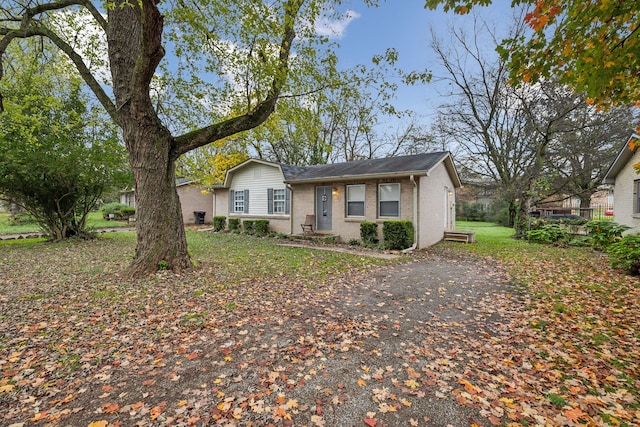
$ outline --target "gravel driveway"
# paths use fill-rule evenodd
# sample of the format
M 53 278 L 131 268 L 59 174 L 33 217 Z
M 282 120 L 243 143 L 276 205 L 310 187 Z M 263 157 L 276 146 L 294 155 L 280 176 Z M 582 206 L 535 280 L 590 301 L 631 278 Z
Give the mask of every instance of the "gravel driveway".
M 472 371 L 473 364 L 482 364 L 480 346 L 498 335 L 508 336 L 509 330 L 503 326 L 503 314 L 516 313 L 519 304 L 511 295 L 512 290 L 505 276 L 496 266 L 479 259 L 431 253 L 406 264 L 380 269 L 369 277 L 359 275 L 333 288 L 322 310 L 305 312 L 299 319 L 291 318 L 290 331 L 300 321 L 315 325 L 315 335 L 322 335 L 332 328 L 341 328 L 342 333 L 332 339 L 325 336 L 324 346 L 310 365 L 322 368 L 323 375 L 315 375 L 286 396 L 308 401 L 308 394 L 314 394 L 326 426 L 357 426 L 370 424 L 378 426 L 453 426 L 486 425 L 489 412 L 456 396 L 472 390 Z

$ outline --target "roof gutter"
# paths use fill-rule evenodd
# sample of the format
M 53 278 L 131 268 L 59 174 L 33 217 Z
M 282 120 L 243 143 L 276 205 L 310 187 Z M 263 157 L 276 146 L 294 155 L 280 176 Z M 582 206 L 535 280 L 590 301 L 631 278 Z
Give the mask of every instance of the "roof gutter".
M 634 151 L 629 149 L 629 143 L 635 139 L 640 139 L 640 135 L 633 133 L 628 139 L 617 155 L 615 159 L 610 166 L 604 176 L 602 180 L 602 184 L 615 184 L 616 177 L 625 164 L 633 157 Z

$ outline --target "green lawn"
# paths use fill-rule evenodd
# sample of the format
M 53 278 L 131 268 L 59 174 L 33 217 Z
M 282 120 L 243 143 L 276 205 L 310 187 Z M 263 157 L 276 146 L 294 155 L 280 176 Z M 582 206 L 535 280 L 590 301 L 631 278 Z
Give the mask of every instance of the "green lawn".
M 456 221 L 456 229 L 466 231 L 472 231 L 476 233 L 476 237 L 483 242 L 500 242 L 505 243 L 509 237 L 512 237 L 514 233 L 514 229 L 501 226 L 493 223 L 485 222 L 461 221 Z
M 33 232 L 37 232 L 41 231 L 38 225 L 34 222 L 18 223 L 11 221 L 9 214 L 2 212 L 0 215 L 0 234 L 16 234 Z M 89 228 L 101 228 L 124 227 L 130 226 L 126 221 L 107 221 L 102 218 L 102 213 L 98 211 L 96 212 L 90 212 L 88 217 L 87 224 Z
M 493 223 L 483 222 L 459 221 L 456 224 L 456 229 L 463 231 L 472 231 L 476 233 L 476 245 L 468 245 L 467 249 L 480 256 L 496 256 L 505 255 L 508 257 L 510 252 L 515 251 L 524 251 L 531 250 L 532 245 L 526 241 L 518 240 L 514 238 L 514 229 L 501 226 Z M 532 246 L 537 248 L 537 244 Z

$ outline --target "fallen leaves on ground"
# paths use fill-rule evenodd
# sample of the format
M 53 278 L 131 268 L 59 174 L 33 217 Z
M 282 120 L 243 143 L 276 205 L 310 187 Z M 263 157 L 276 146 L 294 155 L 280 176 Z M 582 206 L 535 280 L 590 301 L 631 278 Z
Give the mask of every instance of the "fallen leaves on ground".
M 252 265 L 236 266 L 232 249 L 225 260 L 212 254 L 199 256 L 200 270 L 179 276 L 165 271 L 133 283 L 119 276 L 132 243 L 108 239 L 35 249 L 17 247 L 0 254 L 0 285 L 0 419 L 3 425 L 27 423 L 100 426 L 135 425 L 304 425 L 435 426 L 453 414 L 466 425 L 633 425 L 640 422 L 638 363 L 640 306 L 638 280 L 610 270 L 601 255 L 589 251 L 549 252 L 488 263 L 443 249 L 418 254 L 404 264 L 379 267 L 348 256 L 341 261 L 290 247 L 308 268 L 289 275 L 269 266 L 281 256 L 274 252 L 254 253 Z M 313 281 L 313 270 L 326 260 L 336 272 Z M 359 267 L 348 271 L 356 259 Z

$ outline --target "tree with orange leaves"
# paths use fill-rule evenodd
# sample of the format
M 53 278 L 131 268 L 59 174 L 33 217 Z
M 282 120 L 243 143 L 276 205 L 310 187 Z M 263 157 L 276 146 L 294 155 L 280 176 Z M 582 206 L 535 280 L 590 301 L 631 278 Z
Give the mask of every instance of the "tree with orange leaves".
M 511 65 L 511 78 L 515 81 L 533 81 L 553 75 L 558 76 L 561 82 L 569 84 L 577 91 L 586 93 L 589 103 L 605 108 L 617 104 L 634 104 L 640 108 L 640 9 L 635 1 L 624 0 L 513 0 L 512 6 L 529 5 L 530 9 L 524 19 L 533 32 L 530 36 L 505 40 L 499 50 L 504 59 L 509 60 Z M 426 7 L 434 9 L 441 4 L 445 11 L 451 10 L 464 15 L 475 5 L 488 5 L 492 0 L 426 0 Z

